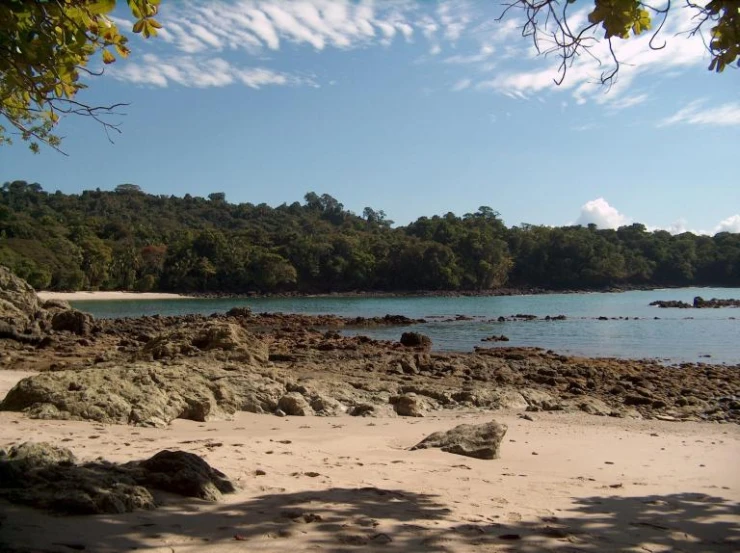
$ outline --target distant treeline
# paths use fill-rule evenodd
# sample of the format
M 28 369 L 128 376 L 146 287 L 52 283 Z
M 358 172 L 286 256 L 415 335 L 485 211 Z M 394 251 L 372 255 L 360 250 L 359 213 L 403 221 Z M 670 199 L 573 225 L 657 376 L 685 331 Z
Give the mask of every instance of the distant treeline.
M 307 193 L 304 202 L 277 206 L 227 203 L 224 193 L 213 193 L 206 198 L 149 195 L 133 184 L 120 185 L 113 191 L 85 191 L 79 195 L 45 192 L 40 185 L 15 180 L 0 187 L 0 262 L 39 289 L 74 290 L 78 289 L 241 293 L 298 291 L 305 292 L 448 290 L 489 290 L 505 286 L 556 289 L 598 289 L 611 286 L 715 285 L 740 286 L 740 234 L 720 233 L 712 237 L 684 233 L 676 236 L 664 231 L 647 232 L 645 225 L 637 224 L 604 231 L 590 226 L 551 227 L 528 225 L 506 227 L 495 210 L 485 206 L 470 214 L 423 217 L 405 227 L 394 227 L 382 211 L 366 208 L 361 216 L 346 210 L 333 196 Z

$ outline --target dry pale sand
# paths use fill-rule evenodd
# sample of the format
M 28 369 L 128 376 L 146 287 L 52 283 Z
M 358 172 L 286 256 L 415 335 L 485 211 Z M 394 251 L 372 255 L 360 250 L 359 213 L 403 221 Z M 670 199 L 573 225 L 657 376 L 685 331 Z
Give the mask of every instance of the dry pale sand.
M 450 413 L 419 419 L 310 418 L 239 414 L 234 422 L 198 423 L 180 420 L 167 429 L 147 429 L 64 421 L 32 421 L 16 413 L 0 413 L 0 447 L 29 440 L 47 441 L 68 447 L 83 461 L 99 457 L 120 462 L 145 458 L 165 448 L 195 452 L 233 478 L 241 490 L 217 504 L 171 497 L 163 508 L 118 516 L 58 517 L 0 502 L 0 545 L 25 546 L 31 551 L 96 552 L 144 550 L 148 552 L 361 551 L 539 552 L 666 551 L 708 552 L 740 550 L 740 429 L 735 425 L 623 420 L 582 415 L 533 413 L 534 422 L 509 414 Z M 430 433 L 463 422 L 482 422 L 494 418 L 509 425 L 500 460 L 482 461 L 431 450 L 411 452 L 405 449 Z M 0 396 L 22 374 L 0 372 Z
M 38 291 L 37 295 L 41 301 L 53 300 L 78 301 L 141 300 L 180 299 L 189 299 L 189 297 L 183 295 L 171 293 L 139 292 L 113 291 L 87 291 L 65 292 Z

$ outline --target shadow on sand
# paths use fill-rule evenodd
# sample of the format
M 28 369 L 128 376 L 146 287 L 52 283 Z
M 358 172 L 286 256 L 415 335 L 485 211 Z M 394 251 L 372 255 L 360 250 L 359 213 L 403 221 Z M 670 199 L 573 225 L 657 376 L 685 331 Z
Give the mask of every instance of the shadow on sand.
M 209 504 L 201 501 L 168 497 L 168 504 L 154 511 L 138 511 L 124 515 L 81 517 L 45 517 L 42 526 L 69 538 L 52 545 L 28 541 L 30 527 L 40 524 L 27 509 L 0 502 L 0 551 L 39 552 L 162 550 L 167 551 L 263 551 L 314 550 L 332 553 L 380 549 L 393 552 L 502 551 L 530 552 L 549 551 L 575 552 L 638 551 L 734 552 L 740 550 L 740 506 L 723 498 L 696 493 L 625 497 L 615 496 L 574 498 L 572 508 L 558 516 L 514 523 L 502 522 L 492 513 L 482 512 L 475 522 L 461 522 L 437 496 L 400 490 L 370 488 L 338 488 L 292 493 L 268 493 L 240 503 Z

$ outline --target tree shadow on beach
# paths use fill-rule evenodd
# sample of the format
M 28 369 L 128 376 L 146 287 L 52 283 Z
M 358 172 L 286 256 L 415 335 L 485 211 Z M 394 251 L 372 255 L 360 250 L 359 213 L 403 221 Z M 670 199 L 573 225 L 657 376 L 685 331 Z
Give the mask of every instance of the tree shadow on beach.
M 58 525 L 71 540 L 44 551 L 101 550 L 119 551 L 165 549 L 237 551 L 244 550 L 282 551 L 297 547 L 335 553 L 379 548 L 393 552 L 507 551 L 529 553 L 542 551 L 583 552 L 622 551 L 647 551 L 728 552 L 740 550 L 740 506 L 723 498 L 696 493 L 636 496 L 598 496 L 574 498 L 572 507 L 557 516 L 512 523 L 499 521 L 492 513 L 480 512 L 475 522 L 460 521 L 438 496 L 393 489 L 367 488 L 336 488 L 288 493 L 265 493 L 240 503 L 209 504 L 201 501 L 169 498 L 168 505 L 153 511 L 139 511 L 125 515 L 84 517 L 49 517 L 44 523 Z M 23 536 L 23 529 L 0 524 L 0 552 L 5 542 L 11 551 L 39 551 L 22 547 L 24 541 L 6 541 L 14 536 Z M 8 504 L 0 504 L 0 509 L 16 509 Z M 16 517 L 9 517 L 8 522 L 17 526 Z

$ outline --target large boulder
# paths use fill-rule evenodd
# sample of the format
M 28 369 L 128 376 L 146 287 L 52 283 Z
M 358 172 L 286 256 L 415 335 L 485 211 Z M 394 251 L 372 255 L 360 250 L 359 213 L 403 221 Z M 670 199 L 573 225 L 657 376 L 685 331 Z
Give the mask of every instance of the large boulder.
M 174 419 L 179 418 L 203 422 L 231 418 L 236 411 L 243 410 L 262 413 L 273 412 L 277 406 L 278 399 L 285 393 L 285 386 L 270 375 L 252 371 L 234 371 L 208 366 L 134 364 L 128 366 L 59 371 L 43 373 L 23 379 L 10 390 L 0 405 L 0 410 L 25 412 L 32 418 L 53 419 L 94 420 L 98 422 L 163 427 Z
M 395 410 L 399 416 L 414 417 L 424 417 L 424 413 L 426 409 L 426 405 L 423 399 L 414 393 L 408 393 L 393 399 Z
M 84 336 L 90 333 L 93 323 L 93 319 L 92 315 L 73 309 L 61 310 L 53 314 L 51 321 L 51 326 L 54 331 L 67 331 L 75 334 Z
M 293 391 L 286 394 L 279 399 L 278 408 L 283 411 L 286 415 L 295 416 L 309 416 L 314 414 L 312 407 L 303 395 L 297 391 Z
M 38 320 L 43 312 L 35 292 L 29 284 L 12 273 L 5 266 L 0 266 L 0 338 L 9 338 L 23 341 L 32 342 L 40 340 Z
M 0 264 L 0 318 L 4 318 L 7 316 L 23 316 L 27 318 L 32 318 L 40 309 L 40 304 L 37 296 L 34 290 L 27 282 L 13 274 L 10 270 Z
M 32 287 L 26 282 L 12 273 L 7 267 L 0 266 L 0 339 L 7 338 L 28 343 L 37 343 L 42 341 L 50 328 L 55 328 L 51 322 L 52 318 L 60 317 L 56 326 L 66 329 L 84 330 L 78 334 L 85 333 L 89 329 L 92 316 L 74 310 L 74 315 L 68 316 L 70 308 L 68 303 L 56 300 L 41 303 Z
M 269 358 L 268 348 L 262 341 L 237 324 L 219 321 L 210 321 L 202 325 L 177 329 L 163 334 L 149 341 L 143 348 L 144 355 L 156 359 L 163 359 L 194 355 L 203 351 L 209 351 L 226 358 L 243 362 L 252 365 L 263 364 L 267 362 Z
M 235 487 L 223 473 L 211 467 L 198 455 L 180 451 L 161 451 L 149 459 L 120 465 L 103 461 L 79 464 L 70 450 L 45 443 L 26 443 L 11 447 L 7 452 L 0 450 L 0 497 L 10 501 L 53 511 L 60 514 L 116 514 L 141 509 L 152 509 L 158 505 L 151 490 L 162 490 L 170 493 L 212 501 L 220 500 L 222 493 L 234 493 Z
M 126 467 L 131 468 L 137 481 L 149 487 L 189 497 L 194 497 L 210 501 L 217 501 L 221 499 L 223 493 L 233 493 L 236 489 L 230 480 L 221 472 L 213 468 L 199 456 L 189 452 L 164 450 L 144 461 L 129 463 Z
M 427 336 L 423 334 L 415 332 L 405 332 L 401 334 L 400 343 L 407 347 L 423 348 L 427 348 L 431 347 L 432 343 L 431 339 Z
M 506 425 L 493 421 L 488 423 L 476 425 L 463 424 L 445 432 L 440 431 L 432 434 L 410 449 L 415 450 L 433 448 L 438 448 L 446 452 L 481 459 L 495 459 L 499 457 L 500 444 L 507 430 Z

